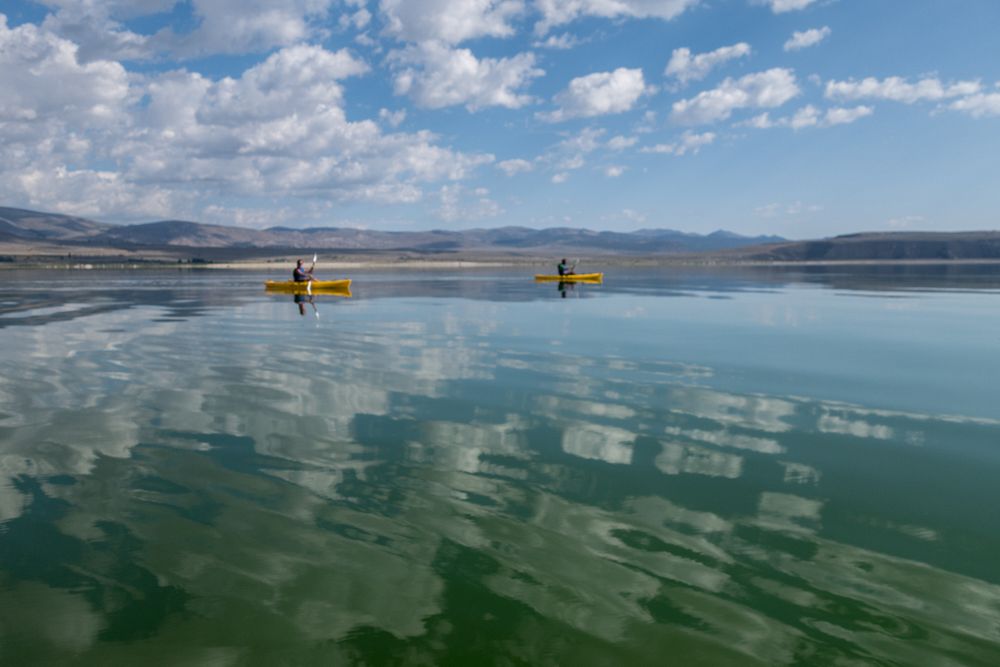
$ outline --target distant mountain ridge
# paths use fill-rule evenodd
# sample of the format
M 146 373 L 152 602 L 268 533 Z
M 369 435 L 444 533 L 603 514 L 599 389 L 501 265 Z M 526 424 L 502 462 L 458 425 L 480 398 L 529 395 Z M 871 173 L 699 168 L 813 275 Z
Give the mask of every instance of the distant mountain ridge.
M 363 250 L 433 252 L 495 252 L 527 254 L 579 251 L 591 254 L 618 253 L 638 254 L 689 253 L 730 249 L 785 241 L 779 236 L 748 237 L 722 230 L 703 235 L 667 229 L 646 229 L 628 233 L 568 228 L 535 229 L 515 226 L 486 229 L 420 231 L 416 232 L 380 231 L 336 227 L 299 229 L 276 227 L 258 230 L 177 220 L 169 220 L 129 225 L 112 225 L 70 216 L 0 207 L 0 237 L 8 240 L 43 241 L 81 245 L 124 247 L 246 248 Z
M 754 261 L 781 261 L 804 262 L 828 261 L 965 260 L 1000 260 L 1000 231 L 969 231 L 965 232 L 875 232 L 848 234 L 820 240 L 783 242 L 759 248 L 744 248 L 731 251 L 731 256 Z

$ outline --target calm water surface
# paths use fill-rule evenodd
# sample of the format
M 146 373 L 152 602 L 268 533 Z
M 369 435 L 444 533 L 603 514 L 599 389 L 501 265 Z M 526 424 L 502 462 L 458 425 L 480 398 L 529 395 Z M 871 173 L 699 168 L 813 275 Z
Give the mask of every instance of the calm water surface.
M 611 272 L 604 286 L 537 284 L 521 273 L 354 272 L 353 298 L 319 295 L 311 302 L 263 292 L 264 274 L 227 272 L 1 272 L 0 285 L 0 664 L 324 665 L 359 664 L 998 665 L 1000 654 L 1000 269 L 923 269 Z

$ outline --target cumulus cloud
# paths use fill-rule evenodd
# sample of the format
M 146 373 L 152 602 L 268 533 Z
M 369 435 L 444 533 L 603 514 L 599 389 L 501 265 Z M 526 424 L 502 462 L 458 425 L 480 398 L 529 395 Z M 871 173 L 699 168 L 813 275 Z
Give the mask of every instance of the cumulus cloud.
M 440 42 L 424 42 L 393 53 L 392 60 L 397 69 L 394 80 L 394 89 L 397 95 L 408 95 L 421 107 L 435 109 L 464 104 L 470 111 L 492 106 L 519 108 L 532 101 L 532 97 L 520 91 L 533 79 L 543 75 L 544 71 L 535 66 L 535 56 L 530 53 L 521 53 L 509 58 L 492 59 L 488 58 L 478 59 L 469 49 L 452 49 Z
M 533 163 L 527 160 L 521 159 L 510 159 L 497 163 L 497 167 L 503 171 L 508 177 L 521 173 L 529 172 L 534 169 Z
M 437 211 L 439 218 L 446 222 L 468 222 L 495 217 L 503 212 L 498 203 L 491 199 L 487 188 L 477 188 L 470 190 L 459 184 L 448 184 L 442 186 L 438 194 L 440 205 Z
M 373 120 L 348 121 L 343 106 L 342 78 L 364 74 L 368 66 L 345 50 L 333 52 L 317 46 L 297 46 L 280 50 L 239 76 L 214 81 L 197 73 L 181 70 L 130 78 L 120 64 L 107 61 L 79 62 L 74 44 L 28 24 L 12 30 L 0 19 L 0 85 L 6 93 L 0 98 L 0 195 L 4 200 L 36 203 L 50 210 L 106 216 L 168 215 L 176 211 L 204 210 L 197 197 L 270 195 L 337 201 L 362 200 L 383 203 L 418 201 L 422 195 L 422 183 L 466 178 L 474 168 L 494 160 L 489 154 L 469 155 L 438 146 L 436 137 L 427 132 L 385 134 Z M 97 160 L 116 167 L 97 170 L 81 167 Z
M 627 137 L 620 135 L 618 135 L 609 140 L 607 144 L 608 148 L 615 151 L 621 151 L 634 146 L 638 141 L 637 137 Z
M 711 132 L 701 133 L 700 134 L 689 131 L 685 131 L 677 142 L 668 144 L 657 144 L 652 146 L 642 147 L 641 152 L 646 153 L 669 154 L 678 156 L 682 156 L 688 153 L 697 154 L 701 148 L 714 142 L 716 138 L 716 134 Z
M 510 37 L 515 31 L 509 22 L 524 11 L 524 3 L 520 0 L 463 0 L 459 2 L 452 0 L 381 0 L 379 7 L 386 22 L 386 32 L 398 38 L 409 42 L 438 41 L 453 45 L 469 39 L 484 37 Z
M 797 31 L 793 33 L 792 37 L 786 41 L 783 48 L 786 52 L 804 49 L 818 44 L 827 38 L 831 33 L 831 29 L 825 25 L 823 28 L 806 30 L 801 32 Z
M 953 110 L 964 112 L 974 117 L 978 118 L 988 116 L 1000 116 L 1000 93 L 977 93 L 956 101 L 951 104 L 949 108 Z
M 617 178 L 623 175 L 627 168 L 621 165 L 610 165 L 604 168 L 604 174 L 609 178 Z
M 147 44 L 155 52 L 164 52 L 179 57 L 199 57 L 211 54 L 264 52 L 274 48 L 287 47 L 304 41 L 321 33 L 316 25 L 327 16 L 335 0 L 191 0 L 191 10 L 197 23 L 195 29 L 189 32 L 177 33 L 168 28 L 156 33 Z
M 805 9 L 819 0 L 764 0 L 765 3 L 769 5 L 774 13 L 781 13 Z
M 144 59 L 153 56 L 148 43 L 149 37 L 128 30 L 115 16 L 121 8 L 112 3 L 98 3 L 77 1 L 63 3 L 56 12 L 48 15 L 41 25 L 42 29 L 69 40 L 77 45 L 79 59 L 84 62 L 96 60 Z
M 682 84 L 692 81 L 703 79 L 714 68 L 730 60 L 747 56 L 752 52 L 749 44 L 742 42 L 729 46 L 721 47 L 713 51 L 692 56 L 691 50 L 687 48 L 679 48 L 674 50 L 666 68 L 664 74 L 675 78 Z
M 559 108 L 552 112 L 539 115 L 545 120 L 556 122 L 578 117 L 592 117 L 601 115 L 619 113 L 630 110 L 646 91 L 646 87 L 641 69 L 618 68 L 612 72 L 599 72 L 573 79 L 565 90 L 555 96 L 555 101 Z
M 784 216 L 791 217 L 795 217 L 819 212 L 823 210 L 822 205 L 810 204 L 805 204 L 798 201 L 789 204 L 771 203 L 758 207 L 753 211 L 757 216 L 765 218 L 771 218 Z
M 79 61 L 76 44 L 27 23 L 12 29 L 7 27 L 6 18 L 0 13 L 0 90 L 0 121 L 10 122 L 27 121 L 49 121 L 71 124 L 75 127 L 106 123 L 119 115 L 129 92 L 128 74 L 119 63 L 103 60 L 84 64 Z
M 870 99 L 881 99 L 910 104 L 923 101 L 940 101 L 953 98 L 971 96 L 981 92 L 981 84 L 977 81 L 961 81 L 949 84 L 945 84 L 935 77 L 928 77 L 913 83 L 901 77 L 893 77 L 879 79 L 871 77 L 858 81 L 828 81 L 824 95 L 829 99 L 853 100 Z
M 564 33 L 560 35 L 550 35 L 545 39 L 534 42 L 533 46 L 537 48 L 544 48 L 558 50 L 566 50 L 571 49 L 580 44 L 580 40 L 576 37 L 568 33 Z
M 406 109 L 400 109 L 393 111 L 385 108 L 379 109 L 379 118 L 392 127 L 398 127 L 406 118 Z
M 618 18 L 653 18 L 670 20 L 698 4 L 702 0 L 536 0 L 536 8 L 542 14 L 542 18 L 535 27 L 537 33 L 544 34 L 553 27 L 571 22 L 581 17 L 592 16 L 611 19 Z
M 746 108 L 772 108 L 780 106 L 797 96 L 800 92 L 794 74 L 790 69 L 774 68 L 766 71 L 747 75 L 739 79 L 728 78 L 717 88 L 700 93 L 696 97 L 679 101 L 673 104 L 671 118 L 676 123 L 693 125 L 712 123 L 728 119 L 735 110 Z
M 835 107 L 822 111 L 812 105 L 807 105 L 791 116 L 772 120 L 769 113 L 763 113 L 747 121 L 741 125 L 762 129 L 766 129 L 778 127 L 786 127 L 797 130 L 809 127 L 830 127 L 838 125 L 849 124 L 874 113 L 874 108 L 861 105 L 854 107 Z

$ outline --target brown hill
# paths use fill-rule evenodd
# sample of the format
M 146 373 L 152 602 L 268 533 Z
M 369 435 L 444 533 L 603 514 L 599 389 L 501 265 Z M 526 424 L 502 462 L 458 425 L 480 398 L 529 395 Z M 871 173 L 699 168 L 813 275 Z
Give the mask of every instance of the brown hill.
M 1000 232 L 994 231 L 974 232 L 901 232 L 849 234 L 821 240 L 789 242 L 740 249 L 728 254 L 732 257 L 757 261 L 879 261 L 902 260 L 947 260 L 1000 259 Z

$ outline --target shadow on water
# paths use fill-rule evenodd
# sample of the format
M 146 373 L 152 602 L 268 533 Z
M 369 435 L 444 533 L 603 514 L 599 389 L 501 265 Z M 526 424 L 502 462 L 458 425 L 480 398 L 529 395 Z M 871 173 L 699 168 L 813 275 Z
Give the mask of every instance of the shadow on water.
M 47 341 L 25 327 L 4 331 L 0 407 L 0 663 L 130 664 L 153 660 L 184 664 L 662 664 L 666 656 L 681 664 L 996 664 L 1000 659 L 1000 519 L 991 512 L 1000 465 L 1000 421 L 809 398 L 799 393 L 737 390 L 717 366 L 678 359 L 681 349 L 633 346 L 624 325 L 615 326 L 626 345 L 588 349 L 499 333 L 480 317 L 452 320 L 408 304 L 363 302 L 394 296 L 392 275 L 357 281 L 356 294 L 335 332 L 313 327 L 290 339 L 285 326 L 309 301 L 261 294 L 257 276 L 235 276 L 225 295 L 208 280 L 119 290 L 120 309 L 91 313 L 95 325 L 124 332 L 92 339 L 59 320 L 38 320 L 33 327 L 66 338 L 73 355 L 45 354 Z M 651 288 L 661 277 L 640 276 L 591 290 L 484 278 L 475 288 L 457 288 L 458 278 L 422 275 L 407 295 L 487 300 L 491 287 L 513 301 L 561 300 L 582 293 L 597 299 Z M 766 279 L 740 272 L 719 278 L 699 273 L 675 276 L 662 292 L 718 298 L 811 283 L 810 276 Z M 532 325 L 539 313 L 580 312 L 585 303 L 562 309 L 557 303 L 521 315 Z M 94 303 L 70 286 L 67 304 Z M 144 305 L 184 316 L 151 317 Z

